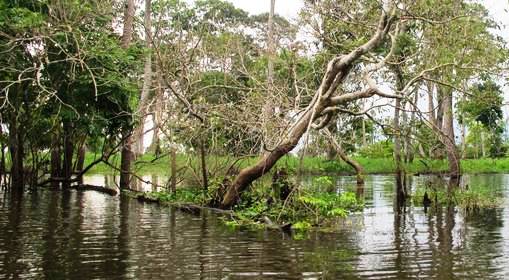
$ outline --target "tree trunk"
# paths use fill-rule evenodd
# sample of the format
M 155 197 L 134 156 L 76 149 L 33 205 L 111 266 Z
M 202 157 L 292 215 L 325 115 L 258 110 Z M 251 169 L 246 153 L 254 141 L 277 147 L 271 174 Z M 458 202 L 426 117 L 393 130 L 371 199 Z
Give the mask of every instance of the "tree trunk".
M 467 155 L 467 150 L 466 135 L 467 131 L 466 130 L 466 125 L 464 119 L 461 124 L 461 157 L 462 159 L 466 159 Z
M 72 132 L 72 125 L 69 121 L 64 121 L 63 125 L 64 139 L 64 144 L 63 167 L 63 176 L 64 180 L 62 186 L 64 188 L 70 188 L 70 181 L 72 176 L 73 150 L 74 150 Z
M 126 0 L 125 5 L 124 18 L 123 33 L 121 41 L 121 44 L 122 48 L 128 48 L 132 40 L 133 26 L 135 11 L 135 1 L 133 0 Z
M 121 153 L 121 160 L 120 183 L 120 188 L 127 189 L 131 189 L 131 165 L 134 158 L 134 154 L 132 150 L 132 135 L 124 135 L 124 141 Z
M 208 178 L 206 162 L 206 152 L 205 141 L 206 140 L 202 139 L 200 141 L 200 157 L 201 161 L 202 181 L 202 185 L 204 192 L 207 192 L 208 190 Z
M 270 141 L 269 140 L 272 134 L 274 128 L 271 121 L 274 109 L 273 103 L 274 87 L 274 60 L 275 52 L 274 29 L 274 19 L 273 21 L 275 5 L 275 0 L 270 0 L 270 8 L 268 20 L 267 47 L 267 56 L 268 62 L 267 69 L 267 95 L 265 98 L 265 103 L 263 107 L 262 118 L 262 123 L 264 127 L 264 135 L 262 144 L 261 149 L 263 152 L 264 146 L 262 145 L 269 145 Z
M 52 136 L 51 161 L 51 169 L 50 173 L 52 178 L 59 178 L 62 176 L 61 167 L 61 161 L 60 136 L 58 132 L 54 132 L 56 133 Z M 53 180 L 50 185 L 54 188 L 58 188 L 60 184 L 58 180 Z
M 459 154 L 456 148 L 453 121 L 453 94 L 450 90 L 447 92 L 443 92 L 443 112 L 444 110 L 443 119 L 443 136 L 442 136 L 446 151 L 449 164 L 449 169 L 451 180 L 451 186 L 455 186 L 459 185 L 459 181 L 461 174 L 460 163 L 460 159 Z
M 267 37 L 268 53 L 268 80 L 267 78 L 269 90 L 273 87 L 274 79 L 274 61 L 275 51 L 274 28 L 274 22 L 273 17 L 274 19 L 275 5 L 275 0 L 270 0 L 270 10 L 268 20 L 268 33 Z
M 176 157 L 177 157 L 175 148 L 171 147 L 170 154 L 171 170 L 170 189 L 173 194 L 176 194 L 177 176 L 177 161 Z
M 157 86 L 156 90 L 156 94 L 155 99 L 156 97 L 155 107 L 153 115 L 153 125 L 154 125 L 152 141 L 151 145 L 151 150 L 157 157 L 161 153 L 160 140 L 160 130 L 161 120 L 163 115 L 164 89 L 163 90 L 162 74 L 158 63 L 156 63 Z
M 484 157 L 485 159 L 486 155 L 485 140 L 484 133 L 481 129 L 480 136 L 480 145 L 481 155 L 483 159 Z
M 122 134 L 122 140 L 123 142 L 121 154 L 121 165 L 120 184 L 120 188 L 130 189 L 130 180 L 131 164 L 134 157 L 132 151 L 132 140 L 131 129 L 126 129 Z M 122 39 L 121 44 L 123 48 L 128 48 L 130 44 L 132 38 L 135 7 L 134 0 L 127 0 L 124 18 L 124 23 Z
M 140 99 L 139 110 L 139 121 L 138 125 L 136 129 L 136 148 L 135 152 L 137 156 L 143 154 L 144 150 L 144 126 L 147 113 L 148 99 L 150 93 L 152 81 L 152 57 L 151 53 L 152 45 L 152 37 L 151 30 L 152 26 L 151 21 L 151 0 L 145 0 L 145 14 L 144 18 L 145 32 L 145 40 L 147 51 L 145 59 L 143 82 L 143 85 Z
M 437 106 L 438 108 L 436 118 L 436 122 L 435 127 L 433 127 L 434 132 L 441 135 L 438 138 L 440 142 L 444 145 L 446 145 L 444 142 L 445 139 L 443 135 L 444 131 L 444 122 L 445 122 L 444 118 L 445 118 L 444 114 L 447 109 L 447 104 L 444 104 L 447 102 L 446 93 L 443 92 L 443 87 L 438 85 L 436 86 L 437 98 Z M 439 159 L 443 158 L 445 152 L 441 149 L 435 149 L 434 152 L 434 158 L 439 158 Z
M 357 184 L 360 185 L 364 184 L 364 171 L 362 166 L 356 161 L 349 157 L 348 156 L 341 146 L 336 140 L 332 134 L 326 129 L 325 128 L 325 133 L 331 145 L 336 151 L 340 158 L 352 167 L 356 172 L 356 176 Z
M 79 148 L 78 150 L 76 162 L 76 172 L 80 172 L 83 170 L 85 161 L 86 151 L 85 144 L 83 143 Z M 80 175 L 78 179 L 78 183 L 81 184 L 83 184 L 83 175 Z
M 366 129 L 366 122 L 364 117 L 362 117 L 362 144 L 362 148 L 365 148 L 367 146 Z
M 0 159 L 0 187 L 3 187 L 5 182 L 6 185 L 6 169 L 5 150 L 5 145 L 2 143 L 0 143 L 0 154 L 1 152 Z
M 407 143 L 407 147 L 406 154 L 405 158 L 407 163 L 411 163 L 414 161 L 415 153 L 415 142 L 408 136 L 411 136 L 415 134 L 415 129 L 414 124 L 415 126 L 416 115 L 414 109 L 411 114 L 410 121 L 410 123 L 406 139 Z M 418 92 L 413 93 L 415 94 L 413 104 L 418 104 L 419 99 L 419 95 Z
M 5 172 L 5 156 L 4 149 L 5 149 L 3 141 L 0 141 L 0 187 L 4 186 L 3 185 L 3 179 Z M 0 118 L 0 139 L 3 138 L 4 134 L 3 133 L 3 128 L 2 123 Z
M 20 127 L 18 127 L 18 122 L 14 119 L 11 123 L 9 127 L 9 147 L 11 158 L 11 168 L 10 173 L 11 189 L 16 192 L 19 191 L 20 193 L 23 191 L 25 182 L 24 179 L 24 171 L 23 167 L 24 151 L 24 143 L 22 137 L 22 131 Z
M 428 105 L 429 123 L 430 121 L 433 130 L 437 129 L 437 124 L 435 111 L 434 100 L 434 87 L 435 89 L 433 82 L 429 81 L 427 83 Z M 428 152 L 429 156 L 430 157 L 434 157 L 434 153 L 432 145 L 431 144 Z
M 404 201 L 407 195 L 406 192 L 406 187 L 404 183 L 403 177 L 406 175 L 402 167 L 401 137 L 400 115 L 402 103 L 400 99 L 396 99 L 395 101 L 394 118 L 393 122 L 394 132 L 394 159 L 396 167 L 395 174 L 396 172 L 396 194 L 399 201 Z M 398 66 L 396 66 L 394 72 L 396 76 L 396 88 L 399 92 L 403 89 L 404 85 L 403 74 Z
M 336 159 L 336 158 L 338 154 L 336 149 L 332 146 L 328 146 L 327 148 L 327 152 L 326 156 L 327 160 L 332 161 L 332 160 Z

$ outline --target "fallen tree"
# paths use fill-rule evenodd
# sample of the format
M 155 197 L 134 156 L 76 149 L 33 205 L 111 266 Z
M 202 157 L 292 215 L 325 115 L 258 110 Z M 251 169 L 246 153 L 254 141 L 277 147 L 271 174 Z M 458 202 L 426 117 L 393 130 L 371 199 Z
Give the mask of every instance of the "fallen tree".
M 295 148 L 304 134 L 312 127 L 319 129 L 327 125 L 337 111 L 337 107 L 359 99 L 368 98 L 376 95 L 391 98 L 400 98 L 400 95 L 387 94 L 381 91 L 370 77 L 370 73 L 380 68 L 391 55 L 394 42 L 388 55 L 380 62 L 364 71 L 364 77 L 368 86 L 360 91 L 348 93 L 339 93 L 338 88 L 345 80 L 361 57 L 381 45 L 395 24 L 397 18 L 395 8 L 383 9 L 375 34 L 369 40 L 346 55 L 338 55 L 329 62 L 325 73 L 319 87 L 310 103 L 289 128 L 284 138 L 271 150 L 265 152 L 255 164 L 241 170 L 232 182 L 222 200 L 221 208 L 225 209 L 230 208 L 236 204 L 241 193 L 245 191 L 253 182 L 271 170 L 278 160 Z M 320 123 L 314 125 L 316 121 Z

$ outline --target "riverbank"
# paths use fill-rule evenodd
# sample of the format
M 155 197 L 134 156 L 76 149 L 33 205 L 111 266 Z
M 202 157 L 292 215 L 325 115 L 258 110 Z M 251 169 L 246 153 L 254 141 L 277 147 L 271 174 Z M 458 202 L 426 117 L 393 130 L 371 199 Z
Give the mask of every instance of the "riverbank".
M 286 156 L 277 163 L 276 168 L 283 168 L 294 171 L 311 174 L 336 173 L 350 175 L 354 174 L 354 170 L 344 162 L 335 160 L 330 161 L 319 157 L 306 157 L 301 160 L 299 157 L 291 156 Z M 463 173 L 475 174 L 492 173 L 509 173 L 509 158 L 504 158 L 494 159 L 486 158 L 484 159 L 468 159 L 460 161 Z M 170 174 L 170 162 L 168 156 L 157 158 L 151 154 L 146 154 L 136 161 L 135 168 L 136 174 Z M 447 172 L 448 168 L 447 160 L 416 159 L 411 163 L 403 165 L 407 173 L 416 174 L 443 173 Z M 393 158 L 354 158 L 362 165 L 366 174 L 390 174 L 395 172 L 396 168 Z M 256 158 L 244 158 L 237 161 L 231 158 L 218 156 L 211 156 L 207 158 L 207 165 L 210 170 L 225 170 L 233 167 L 242 168 L 255 162 Z M 193 169 L 198 170 L 199 162 L 196 158 L 179 155 L 177 158 L 177 168 L 182 172 L 192 172 L 187 169 Z M 91 169 L 89 173 L 112 173 L 119 171 L 114 168 L 102 162 Z M 110 161 L 113 166 L 120 166 L 120 158 L 115 156 Z M 93 154 L 88 154 L 86 158 L 86 165 L 95 159 Z

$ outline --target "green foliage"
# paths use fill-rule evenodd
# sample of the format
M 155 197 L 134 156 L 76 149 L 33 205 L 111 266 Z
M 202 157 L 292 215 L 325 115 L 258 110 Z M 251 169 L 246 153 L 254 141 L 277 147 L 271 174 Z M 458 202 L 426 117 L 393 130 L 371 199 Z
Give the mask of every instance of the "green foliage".
M 267 224 L 267 219 L 277 225 L 292 224 L 294 229 L 301 230 L 306 230 L 312 227 L 329 228 L 334 228 L 339 218 L 344 218 L 350 213 L 362 210 L 363 206 L 363 201 L 358 201 L 355 194 L 350 192 L 337 193 L 333 190 L 329 192 L 323 190 L 323 186 L 329 188 L 332 183 L 331 177 L 326 176 L 316 178 L 311 185 L 307 186 L 306 185 L 295 187 L 289 197 L 284 201 L 272 198 L 272 194 L 270 189 L 266 184 L 260 183 L 248 193 L 244 193 L 241 198 L 241 203 L 234 208 L 235 220 L 238 225 L 249 225 L 254 224 L 259 226 Z
M 458 103 L 458 108 L 462 117 L 461 121 L 468 123 L 470 127 L 469 136 L 470 140 L 477 138 L 473 141 L 469 141 L 475 146 L 485 144 L 489 146 L 481 149 L 489 149 L 490 157 L 503 157 L 507 152 L 507 147 L 503 145 L 503 135 L 505 127 L 503 120 L 503 114 L 502 110 L 503 102 L 503 94 L 499 86 L 492 80 L 487 77 L 483 77 L 482 82 L 474 84 L 471 89 L 471 94 Z M 485 131 L 475 125 L 479 122 L 485 129 Z M 486 141 L 481 141 L 481 137 L 487 138 Z M 479 135 L 482 133 L 486 135 Z
M 495 129 L 499 127 L 499 121 L 503 118 L 503 114 L 501 106 L 503 105 L 503 98 L 501 89 L 495 82 L 489 79 L 485 79 L 482 83 L 478 83 L 473 86 L 470 95 L 465 99 L 458 103 L 458 107 L 461 113 L 468 119 L 474 120 L 483 124 L 486 128 Z
M 393 153 L 393 143 L 389 141 L 380 141 L 375 143 L 374 143 L 362 148 L 358 151 L 359 156 L 367 158 L 388 158 L 392 157 Z
M 331 177 L 329 176 L 321 176 L 313 179 L 313 185 L 312 187 L 319 190 L 322 189 L 328 190 L 334 187 L 334 183 Z
M 414 204 L 418 205 L 422 205 L 424 194 L 427 192 L 433 204 L 438 203 L 439 206 L 458 206 L 461 208 L 468 210 L 475 210 L 489 208 L 496 208 L 500 206 L 503 201 L 501 190 L 495 190 L 492 186 L 484 185 L 467 186 L 467 188 L 459 188 L 455 189 L 451 192 L 448 192 L 446 186 L 440 185 L 432 188 L 428 187 L 427 188 L 423 187 L 418 188 L 413 192 L 412 197 Z

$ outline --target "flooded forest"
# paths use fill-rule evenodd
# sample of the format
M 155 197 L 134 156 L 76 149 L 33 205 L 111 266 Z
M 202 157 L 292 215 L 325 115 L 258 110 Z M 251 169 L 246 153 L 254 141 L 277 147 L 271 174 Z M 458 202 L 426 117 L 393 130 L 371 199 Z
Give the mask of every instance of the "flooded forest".
M 494 0 L 41 0 L 0 0 L 0 279 L 509 279 L 509 17 L 509 2 Z

